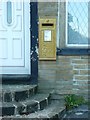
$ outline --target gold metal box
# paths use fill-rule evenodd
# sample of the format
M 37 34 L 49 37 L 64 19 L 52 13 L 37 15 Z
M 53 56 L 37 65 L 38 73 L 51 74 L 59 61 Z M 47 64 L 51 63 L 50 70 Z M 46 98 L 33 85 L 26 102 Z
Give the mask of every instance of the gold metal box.
M 56 18 L 39 18 L 39 60 L 56 60 Z

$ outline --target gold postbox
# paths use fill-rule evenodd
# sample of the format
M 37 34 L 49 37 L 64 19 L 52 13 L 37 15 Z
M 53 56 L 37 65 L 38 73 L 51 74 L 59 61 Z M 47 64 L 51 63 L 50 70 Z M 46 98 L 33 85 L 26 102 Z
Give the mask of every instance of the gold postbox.
M 56 60 L 56 18 L 39 18 L 39 60 Z

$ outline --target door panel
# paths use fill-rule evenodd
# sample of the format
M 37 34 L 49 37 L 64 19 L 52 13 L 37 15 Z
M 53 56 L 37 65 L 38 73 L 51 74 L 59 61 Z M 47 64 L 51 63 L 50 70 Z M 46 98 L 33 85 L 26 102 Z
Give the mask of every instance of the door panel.
M 29 6 L 29 2 L 13 2 L 9 0 L 8 2 L 7 0 L 3 2 L 0 2 L 0 74 L 24 74 L 24 73 L 26 74 L 30 73 L 30 40 L 29 23 L 30 23 Z M 24 12 L 27 11 L 26 13 Z

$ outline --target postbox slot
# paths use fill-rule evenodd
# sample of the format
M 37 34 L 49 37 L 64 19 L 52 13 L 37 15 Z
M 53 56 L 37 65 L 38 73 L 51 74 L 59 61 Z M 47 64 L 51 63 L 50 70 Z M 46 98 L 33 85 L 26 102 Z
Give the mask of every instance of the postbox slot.
M 43 23 L 42 26 L 46 26 L 50 27 L 54 25 L 55 24 L 49 23 Z

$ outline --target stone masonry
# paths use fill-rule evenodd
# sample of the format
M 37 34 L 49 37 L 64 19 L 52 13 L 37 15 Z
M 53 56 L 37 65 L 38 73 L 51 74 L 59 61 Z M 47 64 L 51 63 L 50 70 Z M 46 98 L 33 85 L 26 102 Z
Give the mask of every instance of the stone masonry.
M 86 56 L 58 56 L 56 61 L 39 61 L 39 89 L 44 91 L 45 92 L 54 92 L 60 94 L 68 94 L 73 93 L 83 95 L 86 97 L 87 97 L 88 93 L 88 71 L 89 73 L 88 66 L 88 57 Z
M 82 95 L 85 97 L 89 96 L 88 95 L 88 89 L 89 71 L 90 71 L 89 64 L 89 57 L 87 56 L 82 56 L 78 55 L 80 56 L 57 56 L 57 57 L 56 61 L 39 61 L 39 90 L 45 92 L 53 92 L 59 94 L 67 94 L 74 93 Z M 39 17 L 46 16 L 53 16 L 57 18 L 58 12 L 58 7 L 57 3 L 48 3 L 40 2 L 38 5 L 38 9 Z M 61 38 L 59 39 L 63 39 L 64 42 L 65 38 L 65 35 L 64 37 L 65 29 L 65 20 L 64 22 L 65 15 L 65 11 L 64 6 L 65 8 L 65 3 L 62 3 L 60 4 L 61 8 L 60 10 L 63 12 L 60 12 L 61 19 L 60 24 L 61 28 L 60 29 Z M 64 47 L 63 43 L 60 42 L 60 48 Z M 62 28 L 62 32 L 61 30 Z

